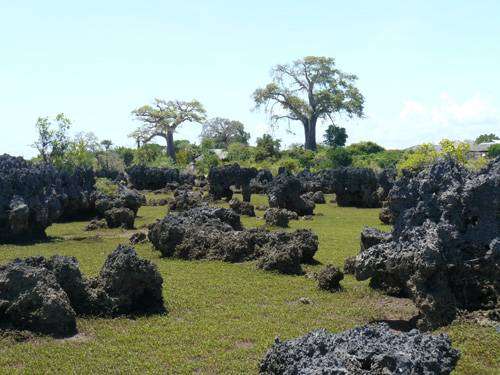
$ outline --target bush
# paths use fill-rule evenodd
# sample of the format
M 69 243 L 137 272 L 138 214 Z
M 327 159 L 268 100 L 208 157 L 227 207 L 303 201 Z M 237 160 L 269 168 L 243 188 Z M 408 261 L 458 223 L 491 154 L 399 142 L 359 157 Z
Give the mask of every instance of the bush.
M 295 159 L 293 159 L 289 157 L 281 159 L 278 162 L 279 167 L 283 167 L 292 172 L 297 172 L 300 168 L 300 162 Z
M 432 144 L 427 143 L 419 146 L 414 150 L 408 151 L 405 155 L 403 159 L 398 163 L 397 167 L 398 171 L 407 170 L 414 171 L 418 171 L 433 163 L 439 156 L 438 152 Z
M 361 142 L 352 144 L 346 147 L 346 148 L 352 155 L 367 154 L 372 154 L 381 152 L 386 150 L 383 147 L 375 143 L 370 141 L 365 141 L 367 142 Z
M 490 146 L 487 151 L 487 156 L 490 158 L 495 158 L 499 156 L 500 156 L 500 144 L 495 144 L 491 146 Z
M 212 166 L 218 166 L 222 163 L 221 162 L 217 155 L 212 151 L 208 150 L 202 152 L 202 154 L 200 159 L 196 161 L 196 168 L 202 172 L 202 173 L 207 174 Z
M 345 167 L 351 165 L 353 160 L 351 155 L 345 148 L 341 147 L 335 147 L 337 148 L 332 148 L 327 151 L 327 157 L 330 163 L 331 168 Z
M 316 153 L 310 150 L 306 150 L 301 146 L 294 145 L 284 153 L 289 157 L 296 160 L 301 168 L 309 168 L 313 165 L 315 154 Z
M 364 168 L 379 169 L 396 168 L 396 165 L 400 162 L 404 155 L 404 152 L 399 150 L 388 150 L 372 154 L 368 154 L 354 155 L 352 165 L 356 167 Z
M 244 144 L 235 142 L 236 143 L 232 143 L 228 146 L 227 153 L 227 159 L 232 162 L 248 161 L 248 160 L 252 158 L 252 149 L 248 146 Z
M 96 178 L 95 186 L 97 191 L 109 196 L 114 196 L 117 194 L 118 190 L 118 186 L 110 180 L 106 178 Z
M 444 138 L 440 143 L 441 149 L 440 151 L 436 150 L 435 146 L 431 144 L 424 144 L 413 150 L 406 153 L 403 159 L 399 162 L 397 167 L 398 171 L 407 170 L 417 172 L 425 168 L 435 162 L 440 157 L 447 157 L 455 159 L 461 164 L 466 165 L 468 164 L 467 155 L 470 149 L 469 143 L 463 142 L 454 142 Z

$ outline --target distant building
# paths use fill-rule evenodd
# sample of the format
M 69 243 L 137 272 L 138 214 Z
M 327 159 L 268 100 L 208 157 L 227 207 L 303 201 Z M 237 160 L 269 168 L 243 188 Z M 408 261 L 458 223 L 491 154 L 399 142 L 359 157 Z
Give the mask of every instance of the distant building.
M 482 156 L 486 156 L 488 150 L 491 146 L 496 144 L 500 144 L 500 140 L 496 140 L 494 141 L 477 144 L 472 141 L 464 141 L 469 144 L 470 149 L 469 150 L 469 156 L 473 158 L 477 158 Z M 421 145 L 417 145 L 407 148 L 406 150 L 412 151 L 417 149 Z M 439 144 L 437 145 L 433 145 L 434 149 L 438 152 L 442 150 L 442 148 Z
M 482 156 L 486 156 L 488 149 L 492 146 L 496 144 L 500 144 L 500 140 L 494 140 L 496 141 L 482 143 L 478 144 L 473 143 L 470 145 L 470 149 L 469 153 L 475 158 Z

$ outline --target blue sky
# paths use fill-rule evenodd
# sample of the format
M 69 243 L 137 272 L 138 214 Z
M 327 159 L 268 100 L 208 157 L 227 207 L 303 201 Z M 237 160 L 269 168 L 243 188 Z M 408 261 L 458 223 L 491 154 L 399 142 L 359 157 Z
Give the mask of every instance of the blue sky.
M 203 103 L 210 117 L 225 117 L 242 121 L 252 135 L 252 140 L 269 130 L 265 113 L 252 111 L 252 92 L 269 81 L 271 66 L 309 55 L 334 57 L 342 70 L 359 75 L 358 86 L 366 98 L 366 118 L 352 121 L 341 119 L 337 123 L 348 128 L 349 142 L 371 140 L 389 148 L 401 148 L 424 142 L 435 142 L 442 138 L 467 139 L 485 132 L 500 132 L 500 1 L 313 1 L 143 1 L 0 1 L 0 152 L 30 156 L 35 153 L 29 146 L 35 138 L 34 124 L 38 116 L 52 116 L 61 111 L 73 119 L 73 131 L 92 131 L 100 138 L 110 138 L 115 144 L 134 145 L 127 135 L 138 126 L 129 113 L 135 108 L 150 102 L 154 97 L 188 100 L 195 98 Z M 304 141 L 300 124 L 290 124 L 295 134 L 289 134 L 286 123 L 273 132 L 287 144 Z M 187 124 L 180 127 L 176 137 L 198 141 L 201 125 Z

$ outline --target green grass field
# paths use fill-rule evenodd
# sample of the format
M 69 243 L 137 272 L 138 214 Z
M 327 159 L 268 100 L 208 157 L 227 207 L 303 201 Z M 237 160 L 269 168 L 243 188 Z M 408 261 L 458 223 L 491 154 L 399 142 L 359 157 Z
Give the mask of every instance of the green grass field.
M 17 341 L 11 336 L 0 337 L 0 373 L 152 373 L 249 374 L 257 372 L 259 361 L 276 336 L 285 339 L 296 337 L 316 328 L 325 328 L 335 332 L 382 319 L 408 319 L 417 313 L 410 300 L 387 297 L 370 289 L 366 282 L 358 282 L 350 275 L 343 280 L 344 290 L 338 293 L 319 292 L 313 279 L 305 276 L 286 276 L 257 270 L 254 263 L 231 264 L 211 261 L 184 261 L 160 258 L 149 243 L 135 247 L 140 255 L 156 263 L 164 279 L 164 296 L 168 310 L 167 315 L 144 317 L 133 320 L 127 318 L 109 319 L 79 318 L 78 323 L 79 335 L 69 339 L 38 337 L 25 341 Z M 107 255 L 120 243 L 127 243 L 129 235 L 134 231 L 106 230 L 98 233 L 82 231 L 86 221 L 52 225 L 47 231 L 53 241 L 28 245 L 0 245 L 0 264 L 17 257 L 60 254 L 78 257 L 83 273 L 90 276 L 97 274 Z M 319 235 L 320 245 L 316 258 L 322 264 L 330 263 L 342 267 L 345 258 L 359 251 L 359 233 L 364 225 L 381 227 L 378 218 L 378 209 L 340 208 L 333 204 L 318 205 L 313 221 L 291 221 L 292 228 L 310 228 Z M 457 374 L 498 374 L 500 366 L 500 334 L 493 328 L 471 323 L 455 323 L 438 331 L 448 333 L 462 354 L 456 370 Z M 139 228 L 166 214 L 166 207 L 142 207 L 135 225 Z M 263 219 L 243 218 L 245 226 L 263 225 Z M 268 203 L 264 196 L 252 196 L 254 204 Z M 320 265 L 304 267 L 308 273 L 320 269 Z M 304 305 L 298 301 L 303 296 L 312 302 Z

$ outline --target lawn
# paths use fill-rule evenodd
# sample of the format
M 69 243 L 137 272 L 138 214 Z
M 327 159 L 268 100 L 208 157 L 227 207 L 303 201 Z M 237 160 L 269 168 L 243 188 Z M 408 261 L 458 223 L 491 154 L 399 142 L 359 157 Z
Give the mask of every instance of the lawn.
M 277 336 L 283 339 L 293 338 L 320 327 L 336 332 L 378 320 L 408 319 L 416 313 L 410 300 L 392 298 L 371 290 L 366 282 L 358 282 L 349 275 L 343 281 L 344 290 L 338 293 L 319 292 L 313 279 L 306 276 L 286 276 L 257 270 L 254 263 L 231 264 L 212 261 L 184 261 L 160 258 L 149 243 L 135 247 L 141 256 L 150 259 L 157 265 L 164 279 L 164 296 L 168 310 L 166 315 L 138 318 L 134 320 L 126 318 L 108 319 L 78 318 L 79 335 L 69 339 L 38 337 L 19 342 L 11 336 L 0 337 L 0 373 L 148 373 L 252 374 L 257 372 L 259 361 Z M 86 222 L 54 224 L 48 230 L 52 241 L 28 245 L 0 245 L 0 264 L 17 257 L 60 254 L 76 256 L 85 275 L 97 274 L 107 255 L 120 243 L 127 243 L 131 231 L 107 230 L 98 233 L 82 231 Z M 317 206 L 315 219 L 290 222 L 292 228 L 310 228 L 319 235 L 320 246 L 315 258 L 321 263 L 342 266 L 344 259 L 359 252 L 359 232 L 364 225 L 382 227 L 378 219 L 378 209 L 341 208 L 331 203 Z M 493 328 L 471 323 L 455 323 L 439 331 L 449 333 L 455 347 L 463 353 L 456 369 L 456 374 L 495 374 L 500 366 L 500 334 Z M 141 207 L 136 225 L 140 228 L 166 214 L 167 207 Z M 263 219 L 243 218 L 245 226 L 263 225 Z M 253 195 L 252 199 L 255 204 L 267 203 L 265 197 Z M 309 274 L 320 268 L 320 264 L 304 267 Z M 311 304 L 300 303 L 302 297 L 309 299 Z

